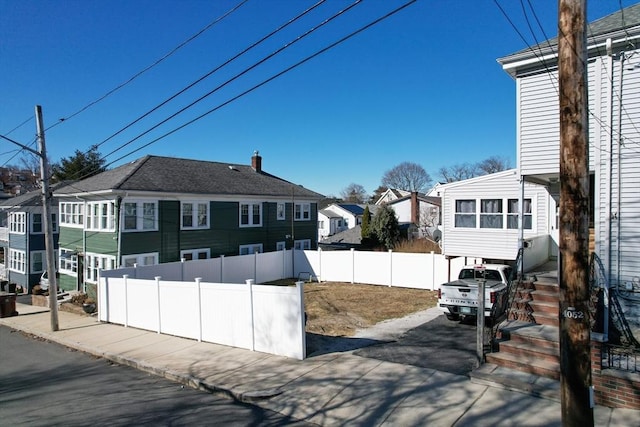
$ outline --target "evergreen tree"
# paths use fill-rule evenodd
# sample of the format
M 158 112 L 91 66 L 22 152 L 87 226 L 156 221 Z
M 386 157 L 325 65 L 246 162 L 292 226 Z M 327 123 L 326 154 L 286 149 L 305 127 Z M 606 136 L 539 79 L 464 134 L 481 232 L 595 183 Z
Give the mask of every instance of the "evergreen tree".
M 67 158 L 61 159 L 59 163 L 51 164 L 52 176 L 55 181 L 72 180 L 80 180 L 100 173 L 106 170 L 104 165 L 105 161 L 97 150 L 98 146 L 92 146 L 90 150 L 85 153 L 77 149 L 74 155 Z
M 368 206 L 365 206 L 365 208 L 363 214 L 361 226 L 361 237 L 362 241 L 364 241 L 370 238 L 371 232 L 370 226 L 371 216 L 370 211 Z
M 373 218 L 371 224 L 371 232 L 375 235 L 377 239 L 385 248 L 389 250 L 394 248 L 400 237 L 400 233 L 398 220 L 393 209 L 386 205 L 382 205 L 376 212 L 376 214 Z

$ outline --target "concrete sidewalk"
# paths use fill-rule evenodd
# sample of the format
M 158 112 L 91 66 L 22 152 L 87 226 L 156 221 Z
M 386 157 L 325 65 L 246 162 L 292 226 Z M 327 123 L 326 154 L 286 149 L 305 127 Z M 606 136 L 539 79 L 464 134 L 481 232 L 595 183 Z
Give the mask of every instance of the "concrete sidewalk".
M 0 324 L 94 355 L 212 392 L 226 395 L 236 399 L 319 425 L 408 426 L 561 426 L 561 403 L 525 394 L 472 383 L 468 377 L 412 366 L 359 357 L 350 352 L 335 352 L 312 357 L 302 361 L 182 338 L 100 322 L 93 317 L 59 311 L 59 331 L 51 332 L 50 314 L 46 308 L 17 304 L 18 316 L 0 319 Z M 595 424 L 599 426 L 636 426 L 640 424 L 640 411 L 595 407 Z

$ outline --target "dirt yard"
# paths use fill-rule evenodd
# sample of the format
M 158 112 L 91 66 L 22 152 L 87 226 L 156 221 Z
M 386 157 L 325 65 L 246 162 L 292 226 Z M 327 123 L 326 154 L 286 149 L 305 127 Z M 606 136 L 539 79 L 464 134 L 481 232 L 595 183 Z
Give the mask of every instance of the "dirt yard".
M 384 320 L 403 317 L 409 314 L 436 306 L 437 302 L 437 291 L 370 285 L 332 282 L 324 283 L 305 283 L 305 307 L 307 315 L 307 332 L 329 336 L 352 336 L 357 329 L 366 328 Z

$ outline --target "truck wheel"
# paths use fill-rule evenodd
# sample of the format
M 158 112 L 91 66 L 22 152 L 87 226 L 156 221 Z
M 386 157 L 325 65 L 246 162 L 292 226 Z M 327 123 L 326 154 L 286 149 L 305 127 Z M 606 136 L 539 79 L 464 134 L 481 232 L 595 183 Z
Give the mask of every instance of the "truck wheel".
M 459 320 L 459 316 L 458 314 L 446 313 L 445 314 L 448 320 L 453 321 L 457 321 Z

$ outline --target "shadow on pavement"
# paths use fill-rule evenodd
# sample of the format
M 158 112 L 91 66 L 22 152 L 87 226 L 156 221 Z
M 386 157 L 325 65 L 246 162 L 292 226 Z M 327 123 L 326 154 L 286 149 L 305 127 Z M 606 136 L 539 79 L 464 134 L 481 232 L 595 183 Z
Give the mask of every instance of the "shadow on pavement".
M 442 315 L 433 320 L 406 332 L 396 342 L 382 343 L 357 350 L 354 354 L 364 357 L 434 369 L 459 375 L 467 375 L 477 365 L 476 346 L 476 324 L 449 321 Z
M 336 337 L 332 336 L 328 336 L 306 332 L 306 345 L 307 357 L 310 357 L 337 352 L 344 352 L 358 349 L 369 346 L 383 343 L 383 341 L 365 338 Z

